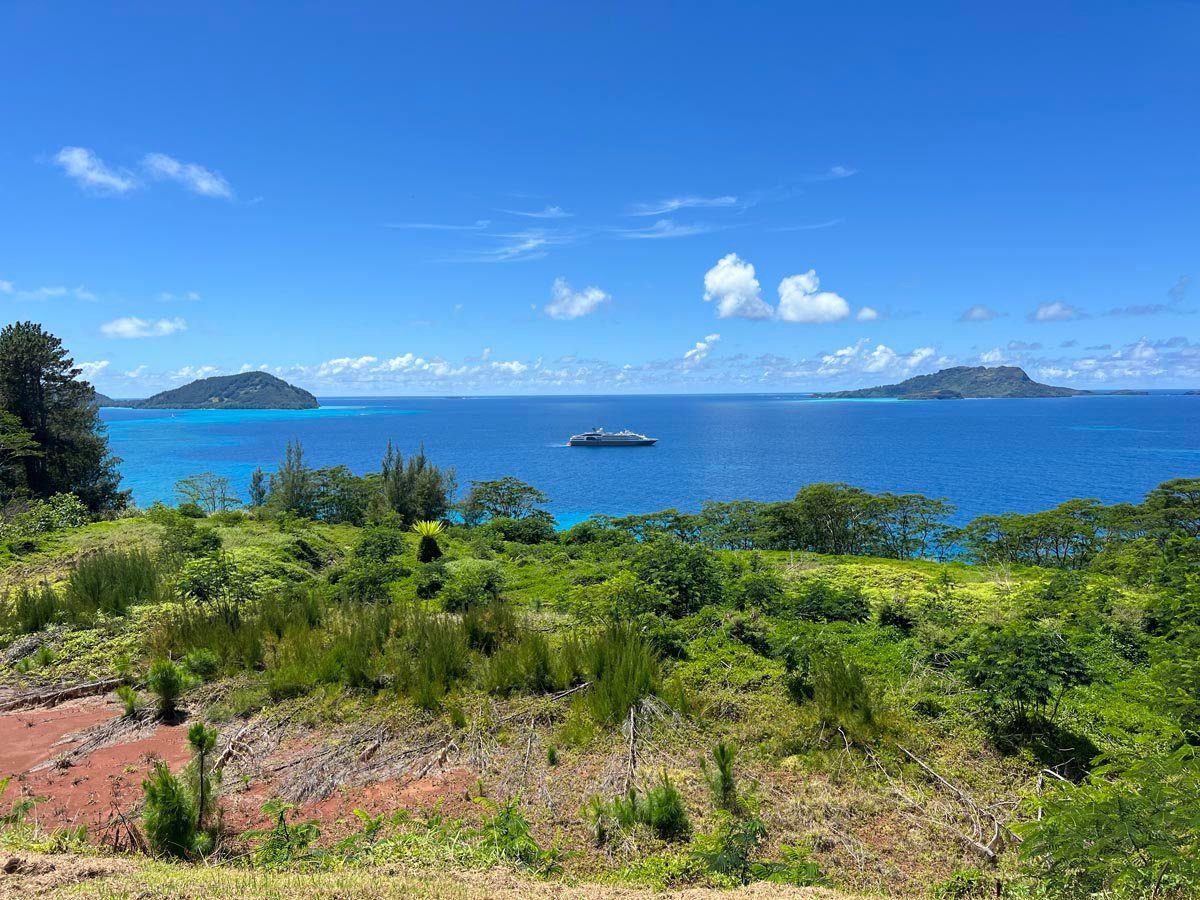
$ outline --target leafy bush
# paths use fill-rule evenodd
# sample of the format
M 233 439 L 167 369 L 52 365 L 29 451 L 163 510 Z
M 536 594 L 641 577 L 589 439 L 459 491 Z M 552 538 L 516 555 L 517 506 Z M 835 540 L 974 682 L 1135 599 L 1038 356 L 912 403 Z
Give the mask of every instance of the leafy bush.
M 639 547 L 633 557 L 632 568 L 641 580 L 655 587 L 668 599 L 668 614 L 676 618 L 692 614 L 705 605 L 719 603 L 724 595 L 723 580 L 716 554 L 704 546 L 686 543 L 673 538 L 660 537 L 649 541 Z
M 752 856 L 766 839 L 766 827 L 757 819 L 738 820 L 726 814 L 721 817 L 719 827 L 710 834 L 704 835 L 698 840 L 695 854 L 711 872 L 736 878 L 742 884 L 750 883 L 752 873 Z
M 5 509 L 0 517 L 0 542 L 25 539 L 65 528 L 79 527 L 88 523 L 91 517 L 87 507 L 75 495 L 67 493 L 57 493 L 44 500 L 35 500 L 13 504 Z
M 480 822 L 479 834 L 482 839 L 484 852 L 497 861 L 511 862 L 542 875 L 549 875 L 561 870 L 561 853 L 555 848 L 543 849 L 532 835 L 528 821 L 521 812 L 515 799 L 499 804 L 482 797 L 475 800 L 492 812 Z
M 187 653 L 183 659 L 183 667 L 192 675 L 202 681 L 208 681 L 214 679 L 220 668 L 220 657 L 213 651 L 207 648 L 198 648 Z
M 643 581 L 630 570 L 622 570 L 612 577 L 598 584 L 590 585 L 578 592 L 578 605 L 583 616 L 591 621 L 604 622 L 628 622 L 643 616 L 664 616 L 670 611 L 670 601 L 659 589 Z
M 1124 769 L 1113 763 L 1096 768 L 1082 785 L 1054 781 L 1040 800 L 1041 815 L 1019 829 L 1025 839 L 1019 850 L 1031 876 L 1049 896 L 1067 898 L 1098 896 L 1133 897 L 1195 896 L 1200 890 L 1200 822 L 1196 798 L 1200 796 L 1200 759 L 1195 748 L 1186 746 L 1171 754 L 1145 757 Z
M 473 559 L 462 559 L 446 564 L 446 581 L 440 592 L 445 610 L 452 612 L 462 612 L 473 606 L 494 602 L 499 599 L 504 583 L 504 575 L 500 565 L 493 561 Z
M 855 622 L 865 622 L 870 616 L 869 602 L 858 586 L 838 586 L 822 579 L 812 579 L 800 583 L 788 604 L 794 615 L 809 621 L 828 622 L 838 621 Z
M 440 561 L 422 566 L 418 571 L 415 586 L 415 591 L 418 598 L 429 599 L 437 595 L 444 586 L 446 574 L 445 565 Z
M 496 533 L 505 541 L 530 545 L 545 543 L 556 540 L 555 522 L 552 516 L 543 510 L 536 510 L 523 518 L 495 517 L 488 521 L 485 528 Z

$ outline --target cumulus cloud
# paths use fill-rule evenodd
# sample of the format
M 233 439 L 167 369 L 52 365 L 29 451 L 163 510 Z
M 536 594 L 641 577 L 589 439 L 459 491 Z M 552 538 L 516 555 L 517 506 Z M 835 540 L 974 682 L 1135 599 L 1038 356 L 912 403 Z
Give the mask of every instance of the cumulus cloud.
M 704 300 L 717 303 L 717 316 L 721 318 L 740 317 L 754 319 L 770 319 L 774 313 L 772 307 L 762 299 L 760 282 L 756 279 L 754 265 L 740 259 L 736 253 L 729 253 L 718 261 L 704 276 L 705 293 Z
M 875 309 L 868 306 L 860 309 L 855 317 L 857 321 L 864 322 L 875 321 L 880 317 L 880 313 Z
M 964 322 L 981 322 L 993 320 L 1003 314 L 983 304 L 975 304 L 963 312 L 959 317 L 959 321 Z
M 612 296 L 595 286 L 589 286 L 579 291 L 574 291 L 562 277 L 555 279 L 552 289 L 552 299 L 544 308 L 545 313 L 552 318 L 562 320 L 573 320 L 593 313 L 602 305 L 610 301 Z
M 187 329 L 187 323 L 183 318 L 177 317 L 170 319 L 163 318 L 153 321 L 130 316 L 116 319 L 101 325 L 100 330 L 105 337 L 124 339 L 134 339 L 169 336 Z
M 86 361 L 78 363 L 77 366 L 79 368 L 84 379 L 90 381 L 105 370 L 111 363 L 107 360 L 99 360 L 95 361 Z
M 692 195 L 674 197 L 654 202 L 637 204 L 631 215 L 640 216 L 649 216 L 675 212 L 679 210 L 693 208 L 722 208 L 735 207 L 739 205 L 739 198 L 733 195 L 711 196 L 707 197 Z
M 829 323 L 845 319 L 851 310 L 846 300 L 836 293 L 818 290 L 821 282 L 812 268 L 808 272 L 784 278 L 779 285 L 779 303 L 777 312 L 780 319 L 791 322 L 813 324 Z
M 870 339 L 865 339 L 822 356 L 816 373 L 822 376 L 840 376 L 848 373 L 888 375 L 898 377 L 907 377 L 919 370 L 929 369 L 948 361 L 938 359 L 934 347 L 919 347 L 907 353 L 901 353 L 881 343 L 872 347 Z
M 695 343 L 694 347 L 685 352 L 683 357 L 685 364 L 694 365 L 705 359 L 708 355 L 713 345 L 720 340 L 720 334 L 714 333 L 708 335 L 702 340 Z
M 1029 321 L 1036 322 L 1048 322 L 1071 321 L 1086 318 L 1086 312 L 1079 308 L 1062 301 L 1056 301 L 1040 304 L 1028 317 Z
M 980 354 L 980 361 L 987 365 L 994 365 L 1003 361 L 1004 357 L 1001 349 L 997 347 Z
M 220 373 L 220 368 L 212 365 L 191 366 L 186 365 L 176 370 L 168 373 L 167 377 L 173 381 L 187 381 L 196 380 L 209 377 Z
M 154 178 L 174 181 L 194 193 L 204 196 L 225 199 L 232 199 L 235 193 L 229 184 L 220 174 L 194 163 L 185 163 L 163 153 L 149 153 L 142 158 L 142 165 L 148 174 Z
M 67 175 L 86 191 L 101 194 L 119 195 L 127 193 L 138 186 L 138 181 L 132 174 L 122 169 L 116 169 L 106 165 L 91 149 L 74 146 L 61 148 L 53 160 Z

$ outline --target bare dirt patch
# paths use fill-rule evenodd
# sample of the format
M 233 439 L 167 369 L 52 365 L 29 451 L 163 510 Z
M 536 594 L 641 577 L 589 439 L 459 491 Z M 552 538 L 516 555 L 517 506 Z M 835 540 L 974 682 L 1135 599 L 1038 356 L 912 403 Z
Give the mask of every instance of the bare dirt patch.
M 102 699 L 90 699 L 66 703 L 52 709 L 34 709 L 0 715 L 0 777 L 18 775 L 76 745 L 82 741 L 81 733 L 121 714 L 117 703 Z

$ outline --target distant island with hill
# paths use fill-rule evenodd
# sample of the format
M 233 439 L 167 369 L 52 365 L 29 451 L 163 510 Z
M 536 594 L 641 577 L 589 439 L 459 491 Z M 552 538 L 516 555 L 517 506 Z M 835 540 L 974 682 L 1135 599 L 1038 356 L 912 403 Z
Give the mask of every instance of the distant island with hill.
M 958 366 L 941 370 L 936 373 L 912 377 L 897 384 L 883 385 L 863 389 L 818 393 L 813 396 L 823 399 L 893 399 L 926 400 L 1029 398 L 1053 398 L 1103 394 L 1118 395 L 1143 395 L 1148 392 L 1137 390 L 1127 390 L 1100 392 L 1043 384 L 1032 380 L 1022 368 L 1014 366 Z
M 98 406 L 143 409 L 265 409 L 302 410 L 319 408 L 319 403 L 311 393 L 266 372 L 255 371 L 200 379 L 177 388 L 161 392 L 145 399 L 114 399 L 97 392 L 94 397 Z

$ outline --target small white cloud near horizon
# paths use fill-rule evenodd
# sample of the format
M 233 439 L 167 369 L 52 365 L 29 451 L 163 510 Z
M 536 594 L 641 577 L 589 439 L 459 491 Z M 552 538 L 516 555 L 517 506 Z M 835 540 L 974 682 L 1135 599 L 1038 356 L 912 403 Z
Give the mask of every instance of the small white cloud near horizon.
M 857 321 L 864 322 L 874 321 L 880 318 L 880 313 L 875 309 L 866 305 L 859 310 L 855 317 Z
M 234 190 L 222 175 L 195 163 L 184 163 L 168 155 L 160 153 L 149 153 L 142 158 L 142 166 L 152 177 L 175 181 L 192 192 L 203 196 L 224 199 L 233 199 Z
M 992 365 L 1003 362 L 1004 358 L 1003 353 L 999 347 L 995 347 L 990 350 L 986 351 L 980 355 L 980 361 L 987 365 Z
M 1071 321 L 1085 318 L 1087 314 L 1082 309 L 1061 301 L 1056 301 L 1040 304 L 1027 318 L 1032 322 L 1050 322 Z
M 846 300 L 836 293 L 819 290 L 820 282 L 815 270 L 811 269 L 807 272 L 785 278 L 780 282 L 778 290 L 780 299 L 777 311 L 778 317 L 784 321 L 807 324 L 823 324 L 839 321 L 849 316 L 850 308 Z
M 552 288 L 552 300 L 544 306 L 544 311 L 549 317 L 559 320 L 572 320 L 592 314 L 602 305 L 612 300 L 611 296 L 597 286 L 589 286 L 579 291 L 574 291 L 563 277 L 555 278 Z
M 718 261 L 704 276 L 705 293 L 702 298 L 707 302 L 717 302 L 717 318 L 732 318 L 771 319 L 775 310 L 761 298 L 761 286 L 755 276 L 755 269 L 751 263 L 741 260 L 736 253 L 729 253 Z
M 695 365 L 707 357 L 714 344 L 720 340 L 721 336 L 719 333 L 708 334 L 703 340 L 695 342 L 694 347 L 685 352 L 683 358 L 685 365 Z
M 125 194 L 138 186 L 138 181 L 132 173 L 122 169 L 114 169 L 106 165 L 91 149 L 75 146 L 63 147 L 52 160 L 73 180 L 85 191 L 101 194 L 116 195 Z
M 675 212 L 682 209 L 699 208 L 724 208 L 735 207 L 739 205 L 738 196 L 728 195 L 714 197 L 692 196 L 679 196 L 655 202 L 637 204 L 631 214 L 635 216 L 649 216 Z
M 163 318 L 156 321 L 151 321 L 131 316 L 119 318 L 101 325 L 100 330 L 105 337 L 121 339 L 135 339 L 167 336 L 187 330 L 187 323 L 182 317 L 170 319 Z

